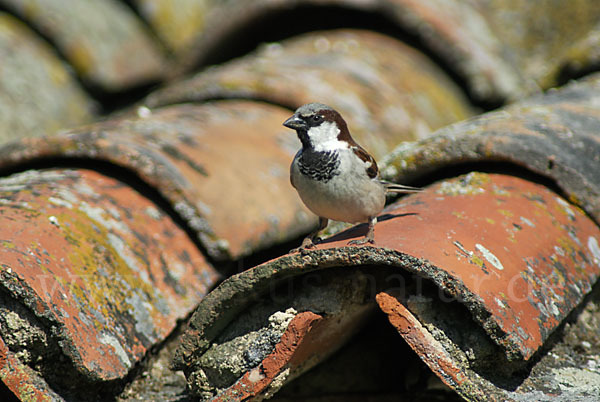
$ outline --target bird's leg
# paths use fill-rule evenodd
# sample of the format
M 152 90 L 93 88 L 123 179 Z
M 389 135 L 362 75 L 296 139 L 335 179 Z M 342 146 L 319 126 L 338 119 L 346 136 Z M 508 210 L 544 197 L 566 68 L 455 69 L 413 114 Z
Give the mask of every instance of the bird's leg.
M 367 243 L 375 244 L 374 235 L 374 229 L 375 225 L 377 222 L 377 217 L 369 218 L 368 229 L 367 233 L 364 238 L 360 239 L 353 240 L 348 243 L 350 245 L 361 245 Z
M 300 247 L 290 250 L 290 253 L 300 252 L 304 250 L 309 249 L 314 247 L 316 242 L 321 241 L 318 237 L 319 232 L 327 227 L 328 223 L 328 219 L 326 218 L 319 217 L 319 224 L 318 228 L 307 236 L 303 241 Z

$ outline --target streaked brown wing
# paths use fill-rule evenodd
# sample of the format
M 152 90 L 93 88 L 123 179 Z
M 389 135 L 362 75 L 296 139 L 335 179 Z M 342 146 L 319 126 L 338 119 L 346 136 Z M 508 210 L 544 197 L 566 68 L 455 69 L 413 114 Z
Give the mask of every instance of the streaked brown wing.
M 370 166 L 367 167 L 367 173 L 370 178 L 375 178 L 378 174 L 378 167 L 376 162 L 372 156 L 365 150 L 357 145 L 352 147 L 353 152 L 365 163 L 370 163 Z

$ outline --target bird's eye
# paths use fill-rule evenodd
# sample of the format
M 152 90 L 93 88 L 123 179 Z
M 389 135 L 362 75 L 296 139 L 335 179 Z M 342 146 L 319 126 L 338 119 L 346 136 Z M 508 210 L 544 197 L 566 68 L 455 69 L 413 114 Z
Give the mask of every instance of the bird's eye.
M 318 123 L 322 121 L 323 119 L 323 115 L 317 114 L 312 117 L 313 122 Z

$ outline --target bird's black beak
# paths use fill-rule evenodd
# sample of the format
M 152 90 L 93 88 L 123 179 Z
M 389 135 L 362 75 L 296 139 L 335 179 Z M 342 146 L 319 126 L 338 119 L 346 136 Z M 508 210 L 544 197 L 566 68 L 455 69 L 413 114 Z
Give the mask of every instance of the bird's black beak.
M 288 119 L 282 124 L 286 127 L 296 130 L 303 130 L 307 129 L 307 126 L 305 121 L 297 115 L 295 114 Z

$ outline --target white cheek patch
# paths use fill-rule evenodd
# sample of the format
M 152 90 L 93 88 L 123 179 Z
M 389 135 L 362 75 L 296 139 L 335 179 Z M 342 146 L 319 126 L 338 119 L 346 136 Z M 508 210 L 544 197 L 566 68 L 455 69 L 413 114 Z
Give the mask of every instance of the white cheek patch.
M 339 149 L 342 147 L 342 143 L 337 138 L 340 131 L 336 124 L 333 122 L 325 122 L 316 127 L 311 127 L 308 131 L 308 135 L 316 151 L 325 151 Z

